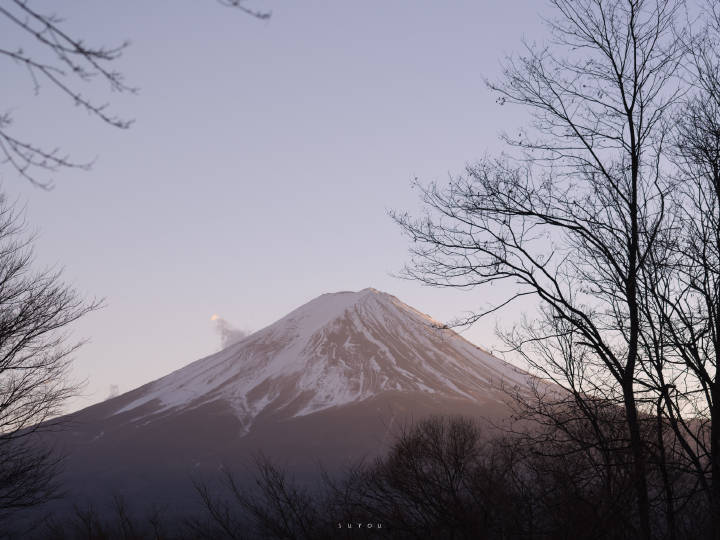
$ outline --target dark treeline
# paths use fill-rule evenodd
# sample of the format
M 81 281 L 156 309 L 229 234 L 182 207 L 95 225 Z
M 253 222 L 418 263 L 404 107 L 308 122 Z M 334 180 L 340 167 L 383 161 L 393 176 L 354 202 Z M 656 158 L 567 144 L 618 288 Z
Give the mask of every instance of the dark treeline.
M 533 420 L 522 418 L 523 430 L 488 437 L 478 423 L 463 417 L 433 417 L 403 429 L 386 455 L 370 463 L 357 465 L 338 479 L 322 474 L 313 488 L 295 483 L 289 475 L 265 459 L 258 459 L 256 481 L 249 486 L 228 473 L 224 477 L 225 490 L 211 489 L 205 484 L 195 484 L 201 509 L 197 516 L 174 522 L 156 510 L 143 518 L 131 517 L 121 498 L 115 499 L 113 515 L 95 513 L 92 508 L 77 508 L 74 515 L 46 521 L 33 530 L 34 537 L 48 539 L 129 539 L 133 538 L 280 539 L 368 538 L 509 539 L 637 539 L 639 516 L 633 488 L 633 462 L 621 408 L 596 401 L 597 424 L 592 425 L 583 412 L 555 401 Z M 662 428 L 663 443 L 659 445 L 652 417 L 644 424 L 643 439 L 649 454 L 647 466 L 652 533 L 654 538 L 694 539 L 710 537 L 709 502 L 699 489 L 693 467 L 676 451 L 671 428 Z M 665 489 L 667 479 L 671 479 L 672 493 Z

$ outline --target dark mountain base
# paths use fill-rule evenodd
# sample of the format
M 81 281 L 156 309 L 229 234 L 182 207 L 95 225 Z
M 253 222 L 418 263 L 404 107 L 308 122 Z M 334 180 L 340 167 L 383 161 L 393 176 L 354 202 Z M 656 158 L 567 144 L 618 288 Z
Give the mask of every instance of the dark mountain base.
M 488 431 L 508 413 L 507 406 L 496 401 L 482 403 L 418 393 L 388 392 L 362 402 L 323 410 L 306 416 L 286 418 L 280 413 L 259 415 L 248 434 L 224 402 L 216 402 L 161 418 L 134 423 L 126 414 L 103 418 L 110 408 L 108 404 L 99 404 L 67 418 L 66 430 L 55 434 L 52 441 L 67 455 L 61 480 L 65 493 L 60 499 L 19 515 L 34 522 L 51 514 L 60 519 L 74 514 L 77 508 L 92 509 L 101 520 L 117 515 L 117 502 L 122 499 L 125 513 L 134 519 L 143 519 L 157 510 L 167 520 L 173 522 L 206 512 L 196 487 L 206 484 L 217 497 L 227 496 L 222 480 L 229 471 L 242 487 L 253 487 L 257 473 L 256 461 L 263 455 L 301 485 L 310 486 L 320 480 L 323 472 L 339 478 L 360 462 L 369 463 L 384 454 L 398 437 L 415 422 L 433 415 L 460 415 L 476 419 Z

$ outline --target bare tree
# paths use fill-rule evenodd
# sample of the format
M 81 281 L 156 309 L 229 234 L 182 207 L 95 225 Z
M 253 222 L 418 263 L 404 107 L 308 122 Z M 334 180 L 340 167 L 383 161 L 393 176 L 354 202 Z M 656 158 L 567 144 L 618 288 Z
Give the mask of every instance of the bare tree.
M 550 0 L 557 17 L 548 23 L 554 39 L 545 47 L 526 46 L 524 54 L 507 60 L 503 82 L 490 84 L 501 104 L 512 103 L 528 107 L 534 119 L 533 128 L 503 138 L 519 156 L 484 160 L 451 182 L 447 190 L 434 184 L 421 188 L 428 212 L 421 220 L 400 213 L 393 216 L 413 241 L 413 262 L 405 269 L 408 276 L 432 285 L 468 288 L 509 281 L 515 289 L 506 302 L 463 321 L 469 323 L 519 297 L 532 295 L 540 301 L 541 316 L 508 333 L 505 338 L 544 374 L 572 391 L 582 409 L 583 396 L 592 395 L 621 405 L 633 463 L 633 479 L 639 518 L 637 536 L 648 539 L 652 536 L 646 465 L 647 457 L 642 438 L 641 336 L 644 326 L 639 299 L 642 270 L 666 219 L 665 203 L 672 186 L 663 169 L 663 152 L 671 111 L 683 88 L 676 76 L 686 49 L 675 39 L 682 0 Z M 537 344 L 553 354 L 537 358 Z
M 346 481 L 350 488 L 346 521 L 374 521 L 382 523 L 398 538 L 416 538 L 423 534 L 439 538 L 476 538 L 480 535 L 487 536 L 493 521 L 497 517 L 486 505 L 489 501 L 474 489 L 474 481 L 482 474 L 484 442 L 477 424 L 472 420 L 460 417 L 433 417 L 404 428 L 387 454 L 370 466 L 356 470 Z
M 100 306 L 98 301 L 84 302 L 74 290 L 63 283 L 59 271 L 34 271 L 31 238 L 27 237 L 22 219 L 4 198 L 0 198 L 0 511 L 33 505 L 46 500 L 54 494 L 56 487 L 54 483 L 58 457 L 36 441 L 34 435 L 55 427 L 53 417 L 59 413 L 66 399 L 76 392 L 77 388 L 69 378 L 71 356 L 81 343 L 68 344 L 68 325 Z
M 22 536 L 23 538 L 63 540 L 67 538 L 95 540 L 100 539 L 119 539 L 128 540 L 144 538 L 157 540 L 168 539 L 179 540 L 183 539 L 218 538 L 217 536 L 204 536 L 196 534 L 192 530 L 188 530 L 186 534 L 181 533 L 181 528 L 177 527 L 171 532 L 166 528 L 169 520 L 165 520 L 157 507 L 151 508 L 148 514 L 143 517 L 139 516 L 131 516 L 124 500 L 121 496 L 117 495 L 113 497 L 113 511 L 111 515 L 101 514 L 91 504 L 84 507 L 75 506 L 72 512 L 62 516 L 54 516 L 47 518 L 30 532 Z
M 394 538 L 527 538 L 637 538 L 631 524 L 637 512 L 632 502 L 632 458 L 625 446 L 617 445 L 610 450 L 610 467 L 594 444 L 593 426 L 571 402 L 552 417 L 564 419 L 564 426 L 554 422 L 543 426 L 534 426 L 532 432 L 498 438 L 489 438 L 472 419 L 459 417 L 434 417 L 419 422 L 402 431 L 386 455 L 371 464 L 357 469 L 331 491 L 339 509 L 337 515 L 345 515 L 348 522 L 381 521 Z M 616 431 L 619 425 L 614 417 L 622 411 L 613 406 L 599 420 L 604 430 Z
M 256 474 L 254 480 L 250 482 L 240 480 L 231 472 L 225 471 L 219 485 L 211 486 L 207 483 L 196 481 L 194 485 L 209 519 L 190 519 L 185 526 L 195 537 L 239 539 L 250 538 L 320 539 L 333 537 L 334 529 L 329 525 L 331 518 L 327 514 L 330 509 L 330 501 L 318 482 L 314 493 L 308 487 L 299 485 L 289 474 L 264 456 L 258 455 L 255 459 Z
M 3 26 L 18 31 L 21 41 L 15 49 L 0 45 L 0 55 L 25 71 L 30 75 L 36 95 L 44 84 L 66 96 L 70 102 L 112 127 L 126 129 L 131 126 L 132 121 L 117 116 L 110 112 L 108 103 L 100 103 L 87 96 L 81 89 L 84 83 L 106 83 L 110 91 L 134 93 L 136 89 L 125 82 L 122 73 L 112 68 L 129 44 L 125 42 L 114 46 L 94 46 L 86 44 L 84 40 L 68 31 L 59 15 L 43 13 L 34 8 L 29 0 L 3 0 L 0 4 L 0 22 Z M 42 171 L 54 172 L 64 168 L 88 169 L 92 163 L 75 161 L 58 148 L 47 148 L 35 142 L 19 138 L 13 134 L 11 113 L 0 111 L 0 162 L 7 164 L 21 176 L 35 185 L 47 188 L 51 186 L 50 181 L 40 179 L 39 175 Z M 271 13 L 249 8 L 244 0 L 217 0 L 220 4 L 237 9 L 257 19 L 268 19 Z
M 664 361 L 649 365 L 658 400 L 665 406 L 659 410 L 673 429 L 687 459 L 696 473 L 698 483 L 708 498 L 714 538 L 720 539 L 720 349 L 720 54 L 720 13 L 714 3 L 708 2 L 704 16 L 709 25 L 700 32 L 700 38 L 687 43 L 689 54 L 687 77 L 691 90 L 675 115 L 671 157 L 676 168 L 677 188 L 672 200 L 673 226 L 657 245 L 645 284 L 648 318 L 652 318 L 655 335 L 650 341 L 663 352 L 654 355 Z

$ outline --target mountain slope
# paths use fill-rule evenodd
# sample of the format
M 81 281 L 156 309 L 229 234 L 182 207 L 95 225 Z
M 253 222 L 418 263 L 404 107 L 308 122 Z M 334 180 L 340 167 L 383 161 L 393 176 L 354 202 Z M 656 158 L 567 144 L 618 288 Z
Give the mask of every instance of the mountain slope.
M 67 454 L 62 482 L 68 495 L 47 508 L 62 515 L 88 503 L 100 510 L 119 494 L 140 512 L 158 503 L 179 516 L 199 510 L 192 480 L 215 481 L 223 469 L 240 472 L 244 481 L 251 482 L 253 456 L 262 452 L 304 482 L 316 479 L 318 463 L 330 472 L 340 472 L 359 459 L 370 459 L 385 451 L 407 423 L 434 414 L 460 414 L 477 418 L 500 417 L 509 414 L 501 386 L 524 388 L 529 382 L 527 374 L 494 357 L 393 296 L 371 289 L 322 295 L 242 341 L 132 391 L 66 416 L 66 430 L 50 435 L 51 443 Z
M 442 329 L 440 324 L 388 294 L 372 289 L 359 291 L 325 294 L 295 310 L 278 321 L 217 354 L 197 361 L 148 385 L 141 394 L 114 413 L 131 413 L 142 408 L 143 412 L 133 417 L 134 421 L 194 408 L 217 401 L 224 401 L 230 406 L 246 430 L 259 415 L 271 413 L 285 417 L 298 417 L 328 408 L 360 402 L 388 391 L 417 392 L 481 401 L 489 399 L 501 382 L 512 385 L 526 383 L 523 373 L 473 345 L 449 329 Z

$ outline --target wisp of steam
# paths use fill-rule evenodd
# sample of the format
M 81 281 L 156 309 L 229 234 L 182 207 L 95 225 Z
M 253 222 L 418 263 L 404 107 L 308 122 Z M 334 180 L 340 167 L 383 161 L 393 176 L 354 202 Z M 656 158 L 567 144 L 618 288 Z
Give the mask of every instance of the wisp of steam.
M 223 318 L 216 314 L 212 314 L 211 320 L 216 324 L 216 330 L 220 336 L 221 346 L 223 349 L 240 341 L 250 334 L 248 331 L 236 328 Z

